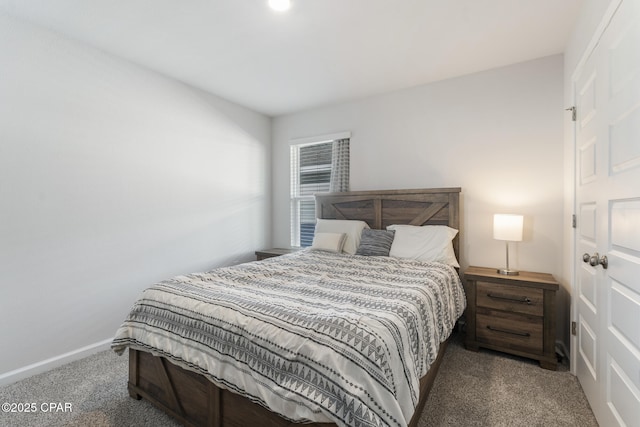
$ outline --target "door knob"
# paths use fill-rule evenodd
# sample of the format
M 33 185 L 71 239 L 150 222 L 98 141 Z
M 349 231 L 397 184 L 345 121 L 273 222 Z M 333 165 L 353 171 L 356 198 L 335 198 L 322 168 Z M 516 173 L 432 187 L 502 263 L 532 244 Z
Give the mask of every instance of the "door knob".
M 597 252 L 591 256 L 587 253 L 583 253 L 583 262 L 587 263 L 588 262 L 591 266 L 595 267 L 599 265 L 602 265 L 604 269 L 608 269 L 608 259 L 606 255 L 603 255 L 601 258 Z
M 604 255 L 600 257 L 599 262 L 603 267 L 603 269 L 607 269 L 608 267 L 608 259 L 606 255 Z

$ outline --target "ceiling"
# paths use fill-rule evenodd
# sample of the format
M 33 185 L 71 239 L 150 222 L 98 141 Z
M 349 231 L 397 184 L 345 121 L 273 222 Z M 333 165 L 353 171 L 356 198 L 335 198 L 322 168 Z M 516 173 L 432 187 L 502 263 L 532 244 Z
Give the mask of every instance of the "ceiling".
M 67 36 L 268 115 L 274 116 L 418 85 L 563 52 L 582 0 L 292 0 L 294 6 L 286 13 L 277 13 L 268 8 L 266 0 L 0 0 L 0 11 L 43 26 Z

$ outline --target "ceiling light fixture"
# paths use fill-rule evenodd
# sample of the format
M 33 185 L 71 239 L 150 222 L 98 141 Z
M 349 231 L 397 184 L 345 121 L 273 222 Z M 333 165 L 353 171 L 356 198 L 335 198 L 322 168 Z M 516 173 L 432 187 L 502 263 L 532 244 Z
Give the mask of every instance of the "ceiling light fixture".
M 288 10 L 291 6 L 291 1 L 289 0 L 269 0 L 268 4 L 273 10 L 281 12 Z

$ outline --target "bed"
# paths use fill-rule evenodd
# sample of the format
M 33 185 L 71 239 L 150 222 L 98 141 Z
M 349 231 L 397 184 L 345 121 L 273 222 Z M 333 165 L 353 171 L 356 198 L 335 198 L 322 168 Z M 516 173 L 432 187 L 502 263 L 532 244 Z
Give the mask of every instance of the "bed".
M 411 310 L 424 310 L 425 277 L 430 276 L 430 286 L 460 282 L 456 270 L 443 264 L 379 257 L 334 254 L 320 251 L 303 251 L 281 257 L 174 278 L 146 290 L 117 334 L 112 347 L 120 352 L 129 347 L 129 393 L 134 399 L 144 398 L 187 426 L 291 426 L 303 422 L 309 426 L 376 425 L 416 426 L 446 348 L 447 338 L 464 307 L 464 294 L 457 291 L 448 296 L 428 295 L 425 299 L 437 301 L 429 308 L 439 315 L 419 316 Z M 319 219 L 363 220 L 374 230 L 396 224 L 423 225 L 445 225 L 459 230 L 459 188 L 371 191 L 317 194 L 316 213 Z M 393 305 L 393 310 L 404 314 L 401 328 L 382 314 L 380 305 Z M 364 323 L 361 305 L 375 314 L 372 324 Z M 452 241 L 455 254 L 459 260 L 459 232 Z M 423 317 L 434 317 L 434 326 L 427 327 Z M 396 288 L 387 284 L 391 279 L 404 285 Z M 456 300 L 445 304 L 442 299 Z

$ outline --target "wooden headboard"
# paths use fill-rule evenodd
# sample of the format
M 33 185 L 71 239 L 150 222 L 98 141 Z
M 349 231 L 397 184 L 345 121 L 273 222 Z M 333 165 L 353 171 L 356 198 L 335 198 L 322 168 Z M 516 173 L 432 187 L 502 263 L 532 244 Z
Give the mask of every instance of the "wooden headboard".
M 333 193 L 319 193 L 315 195 L 316 205 L 316 217 L 324 219 L 354 219 L 366 221 L 372 229 L 384 229 L 389 225 L 395 224 L 426 225 L 445 225 L 460 230 L 459 209 L 459 202 L 460 188 L 435 188 L 429 189 L 362 191 Z M 457 259 L 460 260 L 459 246 L 460 236 L 460 231 L 452 242 Z

